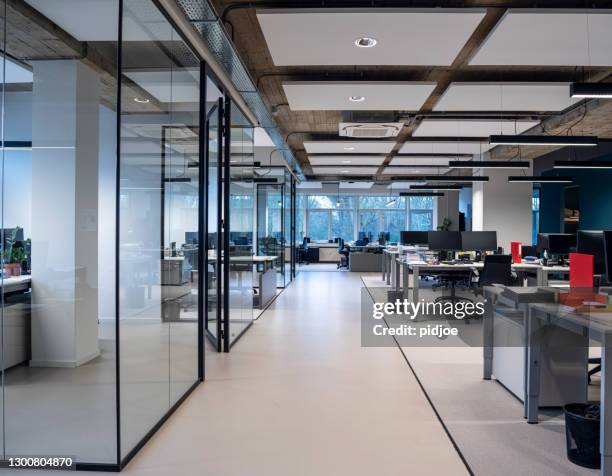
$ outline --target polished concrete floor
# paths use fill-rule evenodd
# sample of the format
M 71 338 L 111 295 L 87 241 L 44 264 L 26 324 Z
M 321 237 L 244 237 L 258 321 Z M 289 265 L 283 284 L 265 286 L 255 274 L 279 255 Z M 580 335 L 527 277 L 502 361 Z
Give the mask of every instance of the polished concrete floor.
M 170 475 L 283 475 L 460 475 L 469 474 L 397 348 L 362 348 L 360 341 L 360 276 L 355 273 L 308 272 L 300 274 L 292 285 L 285 290 L 228 354 L 207 353 L 207 381 L 199 386 L 127 467 L 123 474 L 145 476 Z

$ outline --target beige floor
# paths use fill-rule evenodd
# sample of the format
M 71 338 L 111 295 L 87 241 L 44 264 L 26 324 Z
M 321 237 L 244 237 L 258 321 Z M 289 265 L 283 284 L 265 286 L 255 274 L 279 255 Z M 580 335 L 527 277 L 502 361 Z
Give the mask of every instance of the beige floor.
M 360 276 L 354 273 L 300 273 L 295 282 L 279 296 L 268 310 L 228 354 L 207 354 L 207 382 L 199 387 L 128 466 L 123 474 L 144 476 L 179 475 L 237 476 L 274 475 L 451 475 L 468 473 L 426 400 L 397 348 L 361 348 L 360 343 Z

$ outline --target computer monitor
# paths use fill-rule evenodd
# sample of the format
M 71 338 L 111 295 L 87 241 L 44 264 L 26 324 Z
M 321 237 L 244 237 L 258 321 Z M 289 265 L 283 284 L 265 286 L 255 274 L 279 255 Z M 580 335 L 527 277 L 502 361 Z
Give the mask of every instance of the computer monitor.
M 603 231 L 590 231 L 582 230 L 577 232 L 576 249 L 578 253 L 593 255 L 594 259 L 594 266 L 593 273 L 597 275 L 606 275 L 606 245 Z
M 198 244 L 199 234 L 198 232 L 185 232 L 185 243 L 188 244 Z
M 467 232 L 461 232 L 461 248 L 465 251 L 497 251 L 497 236 L 496 231 L 471 231 Z
M 367 240 L 368 243 L 372 241 L 371 240 L 372 238 L 371 233 L 365 232 L 361 231 L 363 232 L 359 232 L 358 237 L 359 241 Z
M 576 244 L 576 235 L 572 234 L 550 233 L 539 233 L 537 239 L 537 249 L 541 254 L 545 249 L 551 255 L 568 255 L 572 248 L 575 248 Z
M 402 245 L 428 245 L 428 231 L 400 231 L 400 240 Z
M 379 235 L 379 239 L 384 239 L 382 240 L 389 241 L 390 239 L 390 232 L 380 232 Z
M 457 251 L 462 249 L 461 238 L 461 232 L 457 231 L 428 231 L 428 244 L 430 250 L 439 251 Z

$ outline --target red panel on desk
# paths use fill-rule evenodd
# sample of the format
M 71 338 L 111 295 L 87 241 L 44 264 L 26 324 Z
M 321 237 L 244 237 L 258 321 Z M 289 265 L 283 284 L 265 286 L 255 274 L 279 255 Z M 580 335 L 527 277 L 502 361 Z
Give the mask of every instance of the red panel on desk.
M 517 264 L 522 262 L 522 257 L 521 253 L 522 243 L 520 242 L 511 242 L 511 251 L 512 259 L 513 263 L 517 263 Z
M 593 255 L 577 253 L 570 253 L 569 257 L 570 261 L 570 288 L 592 288 L 594 281 L 593 273 L 594 269 L 594 259 Z

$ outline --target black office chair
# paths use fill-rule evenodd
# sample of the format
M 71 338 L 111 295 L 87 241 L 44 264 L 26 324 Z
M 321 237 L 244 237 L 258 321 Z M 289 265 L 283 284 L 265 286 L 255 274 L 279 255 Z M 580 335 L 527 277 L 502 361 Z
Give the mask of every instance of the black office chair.
M 484 266 L 479 275 L 478 284 L 479 288 L 495 284 L 504 285 L 508 286 L 512 284 L 512 259 L 511 255 L 503 255 L 486 255 L 484 259 Z
M 473 300 L 469 298 L 461 296 L 457 296 L 456 291 L 457 285 L 461 283 L 469 283 L 471 275 L 471 271 L 467 271 L 464 269 L 457 269 L 459 270 L 444 271 L 439 278 L 440 286 L 434 286 L 434 290 L 438 287 L 445 287 L 450 289 L 450 295 L 446 296 L 441 296 L 435 299 L 435 302 L 448 301 L 452 302 L 463 301 L 473 302 Z
M 309 264 L 308 257 L 308 246 L 309 238 L 305 237 L 304 236 L 303 242 L 297 250 L 297 258 L 298 264 Z
M 345 268 L 348 269 L 349 263 L 349 258 L 350 250 L 347 246 L 346 248 L 345 245 L 344 239 L 340 238 L 338 240 L 338 252 L 340 256 L 340 261 L 338 262 L 337 269 Z

